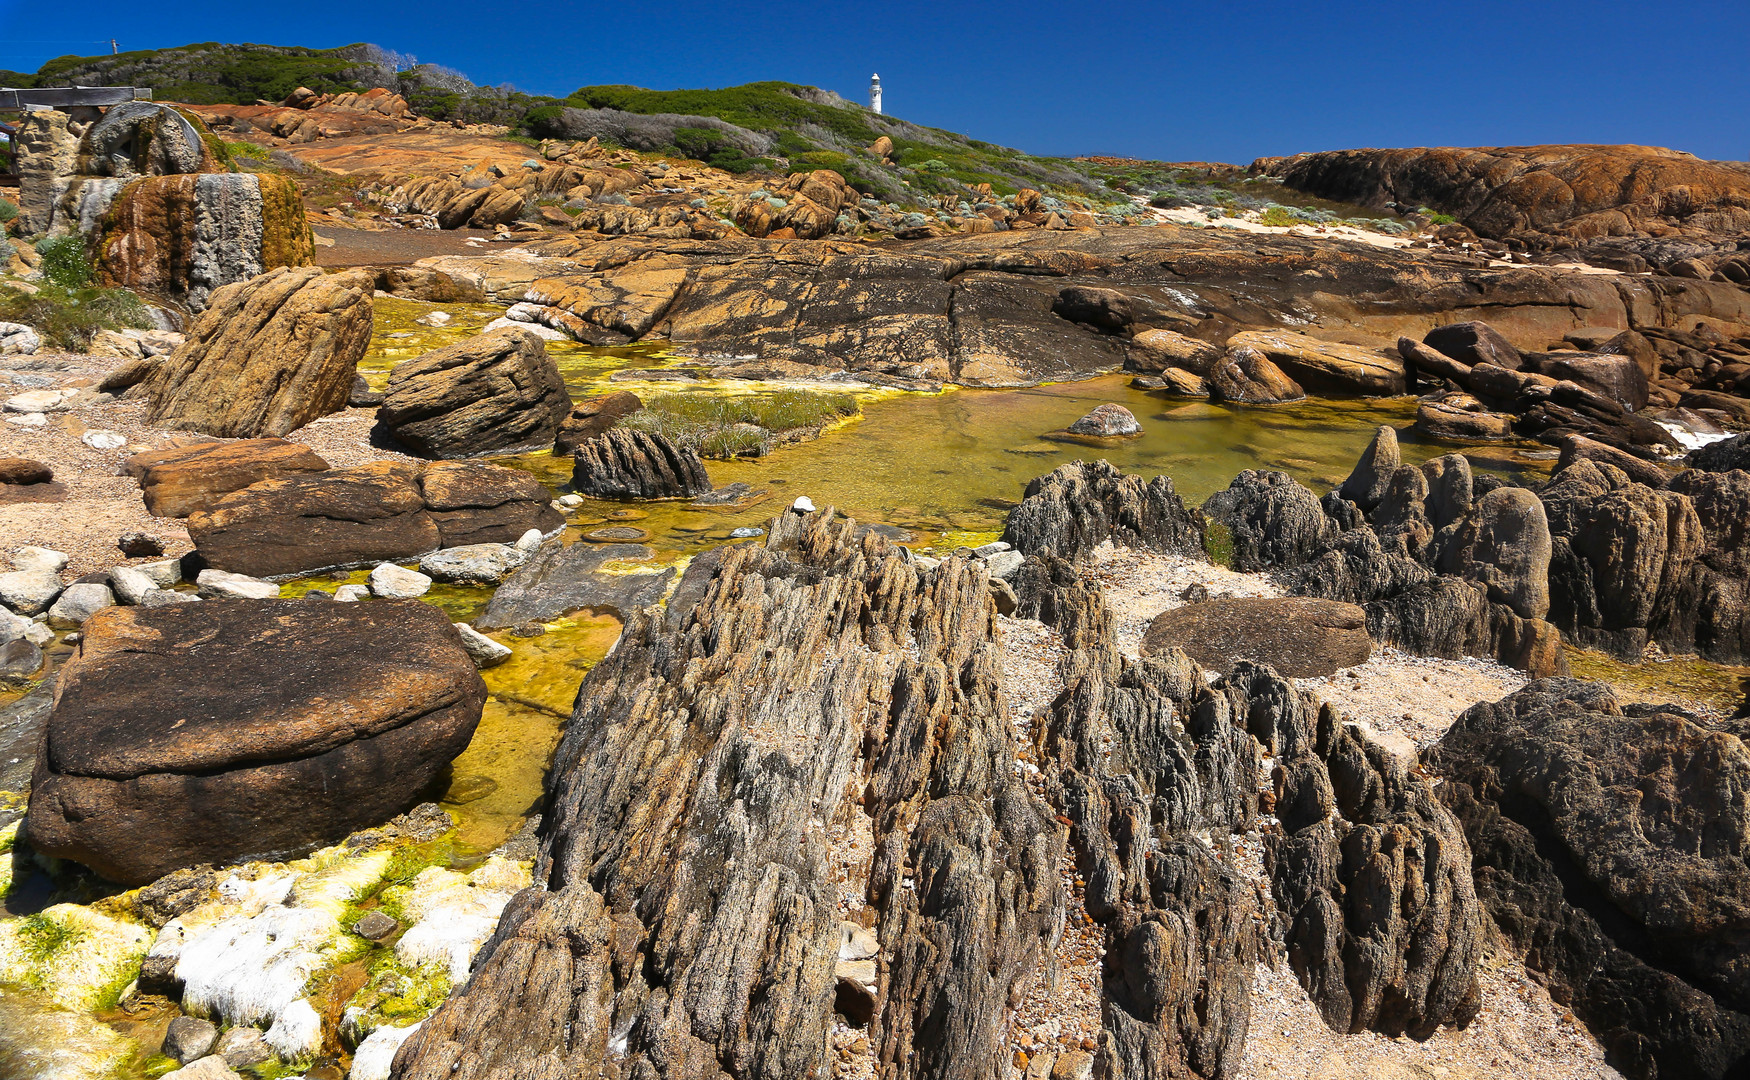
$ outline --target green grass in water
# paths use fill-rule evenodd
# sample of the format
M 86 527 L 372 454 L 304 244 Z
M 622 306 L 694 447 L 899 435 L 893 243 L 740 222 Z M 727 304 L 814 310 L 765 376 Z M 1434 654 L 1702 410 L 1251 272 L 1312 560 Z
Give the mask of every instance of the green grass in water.
M 781 390 L 766 394 L 729 396 L 701 393 L 661 394 L 649 400 L 645 408 L 620 422 L 627 426 L 661 436 L 706 458 L 722 459 L 744 456 L 762 456 L 769 452 L 778 433 L 820 427 L 857 414 L 861 409 L 854 395 L 796 390 Z

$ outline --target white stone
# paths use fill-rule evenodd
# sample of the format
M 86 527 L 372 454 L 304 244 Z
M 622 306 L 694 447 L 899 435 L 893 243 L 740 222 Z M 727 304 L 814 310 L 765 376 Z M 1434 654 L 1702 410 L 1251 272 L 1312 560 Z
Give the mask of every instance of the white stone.
M 555 501 L 563 508 L 575 508 L 583 504 L 584 498 L 580 495 L 572 493 L 561 496 Z
M 816 508 L 809 496 L 799 496 L 792 504 L 791 509 L 796 512 L 805 514 L 815 512 Z
M 442 311 L 432 311 L 414 320 L 417 324 L 435 327 L 441 327 L 449 324 L 454 319 L 450 313 Z
M 347 584 L 340 586 L 336 589 L 334 599 L 339 602 L 357 602 L 370 598 L 371 592 L 367 586 L 360 584 Z
M 196 581 L 199 596 L 203 599 L 226 598 L 261 599 L 278 598 L 281 594 L 281 586 L 261 579 L 214 569 L 200 571 Z
M 44 413 L 63 410 L 67 399 L 73 396 L 73 392 L 55 389 L 44 389 L 24 392 L 7 399 L 4 405 L 4 411 L 21 414 Z
M 504 544 L 488 543 L 447 548 L 423 556 L 419 563 L 420 572 L 433 580 L 478 585 L 497 585 L 528 559 L 523 551 Z
M 60 579 L 54 572 L 43 570 L 20 570 L 0 575 L 0 603 L 23 615 L 33 615 L 47 610 L 63 589 Z
M 1005 541 L 996 541 L 973 549 L 973 553 L 978 557 L 985 558 L 998 553 L 1012 550 L 1012 546 Z
M 58 572 L 66 568 L 70 560 L 67 554 L 47 548 L 32 546 L 17 548 L 11 559 L 13 568 L 20 571 L 35 570 Z
M 500 318 L 494 320 L 483 328 L 482 333 L 509 327 L 525 330 L 547 341 L 570 341 L 569 335 L 541 324 L 514 320 L 507 318 Z
M 141 604 L 147 594 L 155 590 L 166 590 L 182 581 L 180 560 L 171 559 L 158 562 L 116 566 L 110 570 L 111 584 L 119 601 L 124 604 Z
M 84 583 L 67 587 L 48 610 L 48 625 L 55 629 L 70 629 L 80 626 L 95 612 L 115 604 L 115 598 L 108 586 L 94 583 Z
M 539 548 L 545 536 L 540 529 L 530 528 L 514 543 L 514 548 L 525 555 L 533 552 Z
M 985 561 L 990 578 L 1006 580 L 1019 570 L 1026 559 L 1018 552 L 1006 551 L 994 554 Z
M 41 347 L 41 337 L 34 329 L 24 324 L 12 322 L 0 322 L 0 355 L 25 355 L 34 354 Z
M 424 574 L 387 562 L 378 564 L 368 575 L 367 581 L 371 594 L 380 598 L 416 598 L 425 594 L 431 587 L 434 579 Z
M 455 622 L 454 626 L 461 638 L 463 646 L 480 670 L 507 661 L 512 654 L 512 649 L 475 630 L 471 625 Z
M 842 920 L 838 959 L 842 961 L 866 960 L 875 957 L 879 951 L 879 942 L 874 932 L 857 924 Z
M 150 608 L 169 606 L 177 604 L 200 602 L 201 598 L 196 594 L 161 588 L 155 588 L 146 592 L 139 601 L 139 606 Z
M 348 1076 L 349 1080 L 388 1080 L 394 1056 L 404 1042 L 422 1026 L 423 1021 L 404 1027 L 381 1027 L 372 1032 L 356 1049 Z
M 494 930 L 505 905 L 513 895 L 529 882 L 526 868 L 494 856 L 468 875 L 434 866 L 423 871 L 415 878 L 400 905 L 412 924 L 395 943 L 395 955 L 405 966 L 416 967 L 435 962 L 446 965 L 453 985 L 459 986 L 467 980 L 473 956 Z
M 19 415 L 9 415 L 4 418 L 7 422 L 27 427 L 37 427 L 46 426 L 47 418 L 41 411 Z
M 289 1061 L 316 1055 L 323 1045 L 321 1017 L 306 999 L 300 999 L 282 1010 L 272 1025 L 265 1033 L 265 1041 L 281 1059 Z
M 164 1075 L 163 1080 L 240 1080 L 239 1074 L 232 1070 L 223 1057 L 216 1054 L 212 1054 Z
M 35 628 L 41 626 L 47 630 L 46 626 L 0 607 L 0 644 L 21 639 L 29 640 L 29 634 Z
M 93 449 L 102 450 L 110 450 L 122 448 L 126 445 L 126 437 L 116 432 L 104 430 L 92 430 L 86 432 L 82 437 L 82 442 Z

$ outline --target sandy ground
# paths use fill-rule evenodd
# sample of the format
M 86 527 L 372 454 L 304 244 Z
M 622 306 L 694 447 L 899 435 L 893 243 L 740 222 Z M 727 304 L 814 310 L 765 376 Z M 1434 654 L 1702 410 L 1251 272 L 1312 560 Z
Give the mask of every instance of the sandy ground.
M 479 244 L 469 241 L 489 241 L 494 232 L 474 229 L 447 230 L 400 228 L 343 228 L 331 226 L 316 226 L 313 231 L 318 239 L 314 258 L 318 266 L 335 267 L 409 265 L 420 259 L 437 256 L 479 254 Z
M 1292 971 L 1277 957 L 1259 965 L 1255 973 L 1250 1030 L 1235 1080 L 1310 1078 L 1345 1080 L 1463 1080 L 1492 1077 L 1616 1080 L 1597 1041 L 1545 989 L 1505 943 L 1494 938 L 1478 972 L 1485 1000 L 1478 1018 L 1464 1030 L 1443 1029 L 1425 1042 L 1370 1033 L 1341 1035 L 1325 1025 Z M 1298 687 L 1339 706 L 1347 717 L 1424 746 L 1436 739 L 1472 703 L 1499 698 L 1525 684 L 1524 674 L 1486 661 L 1430 659 L 1382 648 L 1367 662 L 1327 678 L 1297 680 Z M 1181 592 L 1200 583 L 1214 596 L 1275 596 L 1280 590 L 1265 575 L 1239 574 L 1201 561 L 1113 549 L 1108 544 L 1097 551 L 1090 570 L 1105 590 L 1121 651 L 1134 656 L 1148 622 L 1159 612 L 1182 604 Z M 1077 979 L 1081 965 L 1098 963 L 1099 936 L 1080 927 L 1080 891 L 1072 889 L 1071 914 L 1058 959 L 1061 977 L 1054 986 L 1044 972 L 1026 987 L 1011 1038 L 1010 1053 L 1041 1045 L 1062 1046 L 1059 1032 L 1073 1036 L 1099 1024 L 1097 979 Z M 1036 622 L 1002 618 L 1005 691 L 1027 760 L 1035 721 L 1062 687 L 1055 670 L 1064 650 L 1055 631 Z M 1235 839 L 1241 869 L 1268 891 L 1259 832 Z M 1030 772 L 1030 759 L 1017 766 Z

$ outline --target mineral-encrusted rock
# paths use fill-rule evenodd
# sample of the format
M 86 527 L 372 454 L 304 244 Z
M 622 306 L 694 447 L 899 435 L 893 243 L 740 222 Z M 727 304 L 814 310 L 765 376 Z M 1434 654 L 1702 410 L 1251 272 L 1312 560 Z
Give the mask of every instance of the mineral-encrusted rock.
M 308 447 L 276 438 L 201 443 L 135 454 L 124 461 L 123 470 L 139 479 L 146 510 L 153 516 L 179 518 L 209 507 L 222 496 L 265 480 L 327 472 L 330 465 Z
M 1108 461 L 1072 462 L 1030 482 L 1022 502 L 1009 513 L 1002 539 L 1024 555 L 1049 554 L 1074 562 L 1105 541 L 1120 547 L 1188 555 L 1202 552 L 1203 517 L 1195 510 L 1186 510 L 1169 477 L 1162 475 L 1146 482 L 1139 476 L 1124 474 Z
M 549 534 L 564 526 L 564 516 L 552 507 L 552 493 L 533 476 L 524 471 L 482 462 L 439 462 L 426 467 L 419 477 L 419 488 L 431 518 L 438 529 L 441 547 L 449 548 L 488 543 L 518 543 L 530 529 Z
M 359 271 L 329 275 L 314 267 L 277 270 L 217 291 L 209 308 L 193 323 L 186 342 L 169 357 L 146 385 L 154 401 L 147 415 L 151 424 L 233 438 L 282 436 L 312 420 L 343 408 L 371 332 L 372 289 L 370 276 Z
M 1549 612 L 1549 571 L 1553 542 L 1542 502 L 1528 489 L 1503 486 L 1481 496 L 1445 539 L 1439 555 L 1438 570 L 1485 584 L 1492 600 L 1509 605 L 1519 617 L 1542 620 Z
M 1462 824 L 1473 855 L 1476 890 L 1502 931 L 1605 1047 L 1611 1064 L 1631 1078 L 1736 1076 L 1750 1058 L 1750 988 L 1740 943 L 1750 930 L 1750 874 L 1730 838 L 1746 830 L 1743 787 L 1750 778 L 1750 760 L 1739 721 L 1710 722 L 1672 706 L 1619 705 L 1604 685 L 1556 679 L 1535 682 L 1500 702 L 1479 704 L 1462 714 L 1427 757 L 1445 779 L 1438 792 Z
M 265 481 L 226 495 L 185 519 L 197 552 L 213 567 L 259 577 L 283 575 L 332 566 L 354 565 L 414 556 L 442 547 L 440 532 L 421 493 L 419 467 L 407 463 L 383 461 L 312 475 Z
M 140 885 L 181 867 L 253 857 L 281 859 L 384 821 L 407 809 L 469 741 L 485 704 L 486 690 L 444 613 L 420 602 L 384 601 L 355 605 L 218 600 L 160 608 L 108 608 L 86 621 L 78 651 L 60 670 L 54 706 L 33 775 L 26 830 L 35 851 L 80 862 L 120 884 Z
M 662 435 L 615 427 L 578 445 L 574 453 L 573 491 L 587 496 L 608 499 L 655 499 L 692 498 L 712 491 L 712 486 L 702 461 L 694 451 L 676 446 Z
M 579 445 L 605 432 L 619 420 L 643 408 L 643 402 L 634 394 L 624 390 L 576 402 L 556 433 L 553 449 L 555 455 L 571 455 Z
M 994 615 L 983 573 L 965 559 L 947 559 L 925 579 L 885 538 L 823 513 L 780 515 L 766 543 L 727 547 L 683 617 L 632 614 L 618 647 L 587 675 L 556 760 L 534 887 L 514 898 L 463 987 L 400 1048 L 395 1073 L 406 1080 L 483 1080 L 488 1076 L 593 1073 L 609 1062 L 627 1074 L 789 1078 L 827 1071 L 843 896 L 861 894 L 873 910 L 882 956 L 869 1042 L 882 1074 L 898 1078 L 949 1076 L 996 1080 L 1006 1067 L 1006 1023 L 1013 992 L 1046 960 L 1065 910 L 1056 868 L 1063 840 L 1049 810 L 1013 778 L 1013 731 L 997 687 Z M 833 822 L 870 829 L 871 854 L 845 871 L 826 838 Z
M 376 416 L 391 437 L 423 455 L 442 458 L 469 457 L 491 452 L 512 453 L 549 446 L 572 406 L 561 375 L 540 338 L 523 329 L 507 328 L 473 337 L 394 366 Z
M 1255 597 L 1211 600 L 1170 609 L 1151 620 L 1140 647 L 1144 655 L 1154 655 L 1176 647 L 1205 668 L 1227 674 L 1241 659 L 1267 664 L 1287 678 L 1320 677 L 1365 662 L 1373 650 L 1366 628 L 1366 612 L 1354 604 L 1300 597 L 1280 598 Z
M 1464 832 L 1408 751 L 1392 751 L 1324 705 L 1312 719 L 1313 703 L 1265 669 L 1237 670 L 1232 682 L 1245 685 L 1255 701 L 1262 685 L 1266 702 L 1299 697 L 1294 708 L 1278 711 L 1270 726 L 1280 763 L 1275 771 L 1276 805 L 1283 831 L 1267 838 L 1267 864 L 1277 905 L 1288 922 L 1288 959 L 1327 1024 L 1339 1032 L 1376 1031 L 1425 1039 L 1442 1025 L 1465 1026 L 1483 1002 L 1476 969 L 1483 950 L 1483 911 L 1471 879 L 1471 859 Z

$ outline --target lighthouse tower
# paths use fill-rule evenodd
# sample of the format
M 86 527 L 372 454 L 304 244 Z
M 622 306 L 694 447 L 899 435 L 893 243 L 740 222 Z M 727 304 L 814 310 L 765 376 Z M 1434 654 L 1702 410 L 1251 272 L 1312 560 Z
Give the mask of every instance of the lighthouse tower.
M 882 114 L 882 89 L 879 74 L 872 74 L 869 95 L 869 108 L 876 114 Z

